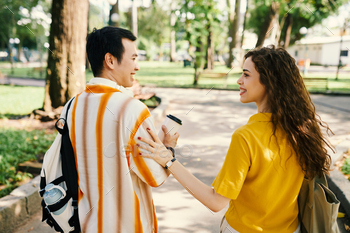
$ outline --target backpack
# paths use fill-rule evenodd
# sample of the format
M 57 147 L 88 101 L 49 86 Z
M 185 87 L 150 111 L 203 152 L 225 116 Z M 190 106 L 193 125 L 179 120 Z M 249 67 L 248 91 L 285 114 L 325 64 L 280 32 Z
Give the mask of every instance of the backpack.
M 70 140 L 67 119 L 69 109 L 74 97 L 67 103 L 66 112 L 62 111 L 60 118 L 56 121 L 55 126 L 58 132 L 59 132 L 50 148 L 45 154 L 42 168 L 39 195 L 44 198 L 41 203 L 42 207 L 42 221 L 44 221 L 58 232 L 66 233 L 67 232 L 77 233 L 81 232 L 78 213 L 78 193 L 79 189 L 78 185 L 77 174 L 74 151 Z M 47 203 L 55 199 L 59 199 L 52 203 Z M 49 193 L 50 189 L 55 189 Z M 65 119 L 63 117 L 65 113 Z

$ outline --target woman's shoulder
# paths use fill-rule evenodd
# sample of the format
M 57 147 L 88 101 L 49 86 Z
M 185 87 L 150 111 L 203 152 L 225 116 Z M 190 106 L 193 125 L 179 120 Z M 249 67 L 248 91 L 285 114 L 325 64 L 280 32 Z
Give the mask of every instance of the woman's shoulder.
M 243 139 L 246 141 L 248 141 L 257 140 L 257 136 L 261 136 L 268 132 L 265 127 L 263 129 L 259 124 L 259 122 L 254 123 L 254 122 L 241 126 L 236 129 L 232 135 L 232 139 Z
M 234 131 L 232 135 L 232 139 L 242 138 L 246 139 L 251 133 L 251 131 L 249 127 L 246 126 L 248 125 L 245 125 L 241 126 Z
M 253 123 L 248 123 L 246 124 L 241 126 L 235 130 L 233 134 L 237 135 L 237 136 L 239 135 L 243 136 L 252 134 L 257 129 L 255 124 Z

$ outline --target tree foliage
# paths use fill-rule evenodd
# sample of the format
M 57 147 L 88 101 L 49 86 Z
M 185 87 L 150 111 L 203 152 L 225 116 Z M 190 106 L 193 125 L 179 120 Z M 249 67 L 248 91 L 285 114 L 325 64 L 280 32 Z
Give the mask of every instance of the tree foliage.
M 0 3 L 0 46 L 5 48 L 5 46 L 9 48 L 9 38 L 18 38 L 22 41 L 26 41 L 26 45 L 31 47 L 31 48 L 35 47 L 35 36 L 25 25 L 17 23 L 24 17 L 22 13 L 23 9 L 27 9 L 30 14 L 31 8 L 38 5 L 38 0 L 30 0 L 26 1 L 16 0 L 2 0 Z M 31 26 L 31 19 L 28 23 L 29 29 Z M 30 15 L 26 18 L 30 19 Z
M 95 28 L 99 29 L 106 25 L 104 25 L 103 17 L 100 16 L 104 15 L 102 13 L 102 9 L 95 5 L 91 3 L 89 3 L 89 18 L 88 27 L 90 32 Z
M 346 0 L 305 0 L 301 2 L 297 0 L 281 1 L 283 0 L 274 1 L 268 0 L 262 1 L 258 0 L 254 0 L 249 12 L 250 16 L 247 22 L 247 28 L 254 32 L 255 34 L 259 35 L 259 34 L 266 23 L 266 17 L 269 13 L 269 8 L 273 2 L 278 3 L 279 7 L 279 11 L 278 18 L 280 26 L 284 26 L 278 30 L 282 31 L 281 32 L 281 40 L 285 41 L 288 24 L 285 24 L 284 21 L 289 14 L 292 19 L 292 23 L 293 22 L 290 34 L 290 40 L 292 45 L 296 40 L 301 38 L 299 31 L 300 27 L 305 27 L 309 28 L 313 26 L 322 22 L 322 20 L 326 18 L 332 14 L 336 13 L 340 6 L 347 2 Z
M 163 52 L 162 48 L 162 44 L 170 41 L 170 10 L 164 10 L 160 4 L 154 1 L 149 8 L 144 7 L 140 7 L 138 13 L 138 27 L 139 41 L 141 49 L 146 50 L 147 54 L 152 54 L 152 47 L 157 47 L 158 49 L 159 57 L 162 57 Z
M 314 0 L 312 1 L 310 0 L 306 2 L 299 5 L 296 2 L 296 6 L 289 12 L 293 19 L 293 24 L 291 32 L 291 44 L 294 44 L 296 40 L 298 40 L 302 37 L 299 31 L 301 27 L 310 28 L 322 22 L 322 20 L 328 17 L 333 14 L 336 14 L 340 6 L 348 1 L 343 0 L 339 0 L 335 1 L 331 0 L 323 1 L 325 0 Z M 281 30 L 281 38 L 285 38 L 286 34 L 286 27 Z M 288 5 L 280 12 L 280 16 L 288 10 Z
M 221 24 L 217 17 L 222 13 L 217 9 L 217 2 L 213 0 L 185 0 L 182 6 L 179 10 L 179 14 L 180 18 L 177 23 L 177 27 L 184 31 L 185 36 L 184 38 L 189 41 L 190 46 L 194 46 L 195 50 L 193 54 L 189 54 L 194 58 L 195 73 L 194 78 L 194 86 L 198 83 L 199 74 L 203 69 L 205 65 L 208 45 L 208 36 L 212 36 L 212 29 L 217 27 Z

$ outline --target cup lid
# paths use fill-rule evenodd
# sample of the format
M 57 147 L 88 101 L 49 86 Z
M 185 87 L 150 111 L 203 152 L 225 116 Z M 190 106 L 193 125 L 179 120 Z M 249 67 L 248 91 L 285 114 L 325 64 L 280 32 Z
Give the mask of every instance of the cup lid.
M 178 118 L 170 114 L 168 114 L 167 117 L 179 124 L 182 125 L 182 121 Z

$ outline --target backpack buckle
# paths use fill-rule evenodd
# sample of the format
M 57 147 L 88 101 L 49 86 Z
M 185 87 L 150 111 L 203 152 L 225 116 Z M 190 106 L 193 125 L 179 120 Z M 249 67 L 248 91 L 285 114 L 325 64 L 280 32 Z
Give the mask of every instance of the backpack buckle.
M 72 203 L 72 205 L 74 209 L 78 209 L 78 200 L 73 200 Z
M 38 191 L 38 192 L 41 197 L 42 197 L 45 192 L 45 188 Z

